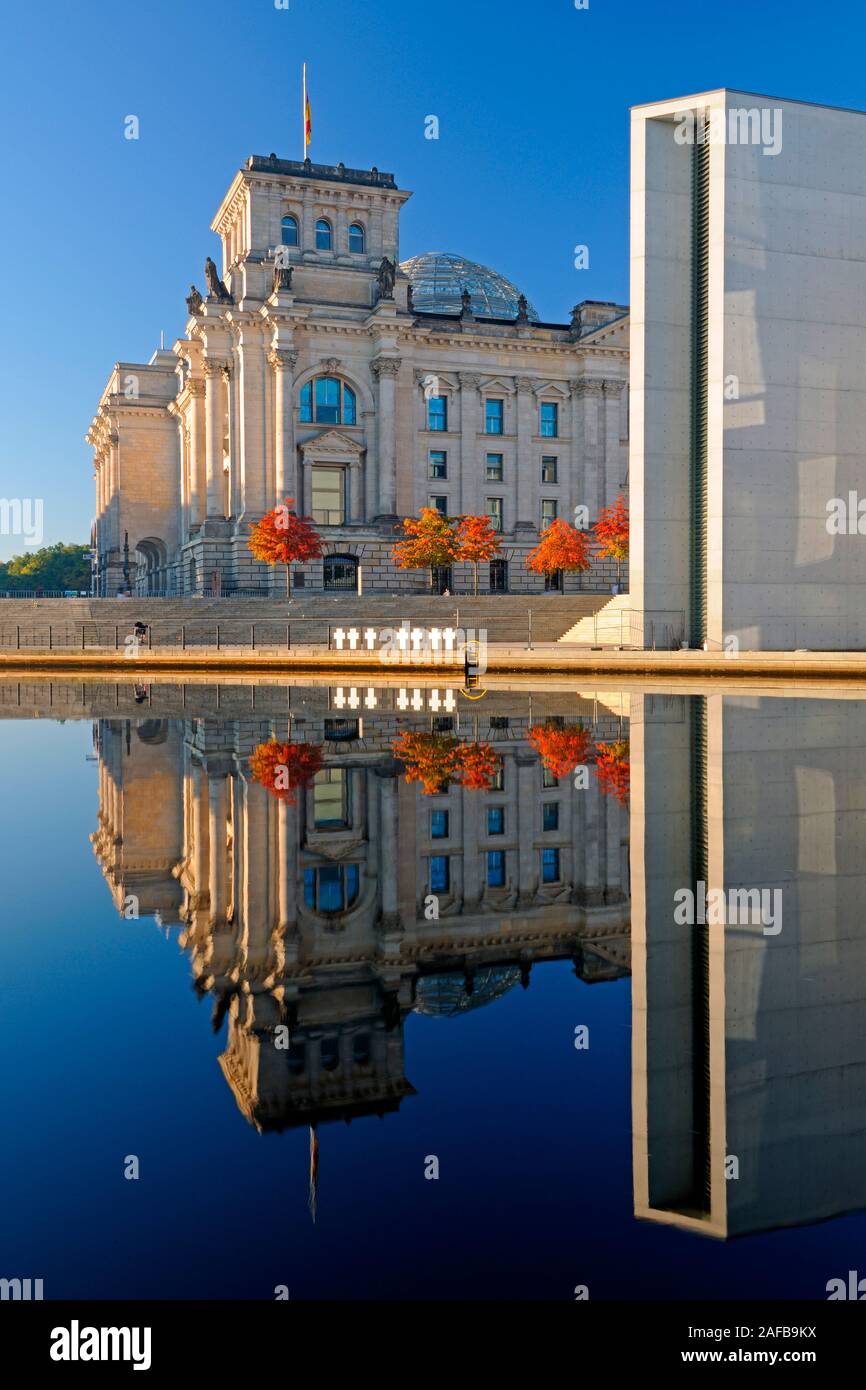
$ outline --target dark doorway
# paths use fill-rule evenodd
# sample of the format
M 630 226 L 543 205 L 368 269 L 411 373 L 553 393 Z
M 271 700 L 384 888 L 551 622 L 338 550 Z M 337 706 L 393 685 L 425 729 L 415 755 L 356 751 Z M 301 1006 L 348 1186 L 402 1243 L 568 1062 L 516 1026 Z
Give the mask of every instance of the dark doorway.
M 506 593 L 508 589 L 508 561 L 503 559 L 495 559 L 490 561 L 489 570 L 489 587 L 491 593 Z
M 453 592 L 452 575 L 452 571 L 450 566 L 434 566 L 431 571 L 431 586 L 432 592 L 441 595 L 447 590 Z
M 324 589 L 328 591 L 346 591 L 357 592 L 357 578 L 358 562 L 354 556 L 334 555 L 325 558 L 323 568 L 324 579 L 323 584 Z
M 563 590 L 563 574 L 562 570 L 557 570 L 545 575 L 545 592 L 557 592 L 561 593 Z

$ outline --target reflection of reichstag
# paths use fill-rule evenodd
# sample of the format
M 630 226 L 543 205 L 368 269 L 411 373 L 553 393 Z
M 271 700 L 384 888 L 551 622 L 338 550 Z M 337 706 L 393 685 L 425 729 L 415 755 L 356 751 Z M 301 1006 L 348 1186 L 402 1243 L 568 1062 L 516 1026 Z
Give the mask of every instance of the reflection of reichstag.
M 320 687 L 295 700 L 290 718 L 106 719 L 94 723 L 100 778 L 98 829 L 91 839 L 116 904 L 178 924 L 198 992 L 212 996 L 215 1026 L 228 1017 L 228 1036 L 220 1064 L 244 1115 L 261 1130 L 392 1111 L 413 1088 L 404 1073 L 403 1023 L 409 1011 L 443 1015 L 479 1006 L 528 981 L 535 962 L 569 959 L 586 981 L 614 979 L 627 971 L 629 918 L 626 810 L 591 777 L 586 789 L 548 772 L 527 740 L 529 725 L 549 717 L 594 719 L 597 738 L 616 737 L 622 721 L 610 711 L 568 696 L 490 695 L 485 715 L 454 691 L 412 691 L 414 709 L 400 710 L 401 690 L 379 692 L 375 717 L 342 709 L 338 693 Z M 407 781 L 391 750 L 394 737 L 407 728 L 493 742 L 500 764 L 489 790 L 452 785 L 432 796 Z M 322 746 L 323 767 L 290 804 L 250 778 L 249 757 L 271 735 Z
M 864 895 L 863 834 L 866 821 L 866 714 L 862 701 L 709 696 L 692 698 L 632 695 L 630 704 L 632 892 L 633 902 L 633 1107 L 635 1210 L 641 1217 L 721 1237 L 820 1220 L 866 1206 L 866 951 L 860 913 Z M 674 893 L 701 882 L 712 888 L 781 890 L 781 930 L 768 933 L 760 921 L 682 927 L 674 922 Z

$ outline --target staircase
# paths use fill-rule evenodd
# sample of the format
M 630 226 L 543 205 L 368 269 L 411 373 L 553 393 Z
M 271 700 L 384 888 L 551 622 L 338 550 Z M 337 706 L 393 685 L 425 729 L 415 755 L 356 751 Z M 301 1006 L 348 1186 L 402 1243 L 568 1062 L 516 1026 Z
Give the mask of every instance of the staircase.
M 639 616 L 633 608 L 631 595 L 626 593 L 614 596 L 606 601 L 591 614 L 584 615 L 577 622 L 558 638 L 558 642 L 595 647 L 642 647 L 642 632 Z

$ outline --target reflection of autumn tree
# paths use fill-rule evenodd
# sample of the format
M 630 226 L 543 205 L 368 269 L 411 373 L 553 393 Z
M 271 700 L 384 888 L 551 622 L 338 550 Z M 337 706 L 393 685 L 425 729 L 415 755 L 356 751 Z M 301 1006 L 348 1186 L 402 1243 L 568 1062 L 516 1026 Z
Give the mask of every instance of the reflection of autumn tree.
M 538 753 L 544 766 L 557 778 L 567 776 L 576 766 L 584 764 L 591 759 L 592 747 L 589 730 L 581 725 L 561 725 L 551 721 L 530 727 L 528 735 L 529 741 Z
M 492 785 L 499 767 L 499 760 L 491 744 L 483 742 L 463 742 L 451 735 L 420 732 L 406 732 L 399 736 L 392 745 L 394 756 L 404 765 L 406 783 L 420 782 L 425 795 L 441 794 L 453 783 L 477 790 L 488 790 Z
M 601 792 L 606 795 L 613 795 L 618 802 L 625 805 L 629 797 L 630 781 L 629 746 L 627 739 L 610 742 L 599 742 L 596 746 L 596 760 L 595 775 L 599 780 Z
M 249 759 L 252 778 L 278 798 L 294 805 L 296 800 L 292 793 L 298 788 L 309 786 L 322 767 L 322 748 L 318 744 L 281 742 L 274 738 L 267 742 L 258 745 Z

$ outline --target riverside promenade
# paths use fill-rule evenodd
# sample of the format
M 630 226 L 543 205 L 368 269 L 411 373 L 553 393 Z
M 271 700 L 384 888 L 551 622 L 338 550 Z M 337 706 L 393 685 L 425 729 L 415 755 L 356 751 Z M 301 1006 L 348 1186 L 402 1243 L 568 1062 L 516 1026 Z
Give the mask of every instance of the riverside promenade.
M 663 644 L 649 650 L 638 645 L 638 618 L 619 602 L 615 623 L 604 621 L 609 595 L 489 595 L 473 596 L 314 594 L 291 600 L 186 598 L 79 599 L 0 599 L 0 673 L 51 670 L 55 674 L 112 671 L 118 674 L 236 672 L 240 674 L 321 673 L 397 676 L 411 671 L 455 679 L 468 673 L 474 680 L 487 673 L 608 674 L 614 677 L 660 677 L 676 683 L 717 677 L 732 682 L 761 679 L 866 682 L 866 652 L 812 651 L 709 651 L 680 649 L 675 622 L 658 625 Z

